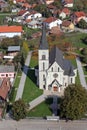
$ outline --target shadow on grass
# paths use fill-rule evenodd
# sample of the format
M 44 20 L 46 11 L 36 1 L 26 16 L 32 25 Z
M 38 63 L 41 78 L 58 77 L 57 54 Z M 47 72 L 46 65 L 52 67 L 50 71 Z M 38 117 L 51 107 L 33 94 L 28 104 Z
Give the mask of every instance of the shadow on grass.
M 31 69 L 29 69 L 27 75 L 32 81 L 35 85 L 37 83 L 37 79 L 35 75 L 35 70 Z

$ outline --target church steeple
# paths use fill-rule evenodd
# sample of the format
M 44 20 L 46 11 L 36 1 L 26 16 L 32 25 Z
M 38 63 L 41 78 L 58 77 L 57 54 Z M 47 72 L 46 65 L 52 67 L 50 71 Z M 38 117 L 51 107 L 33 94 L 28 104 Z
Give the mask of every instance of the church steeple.
M 46 37 L 46 30 L 45 23 L 43 23 L 42 32 L 42 36 L 41 37 L 39 49 L 44 49 L 44 50 L 48 49 L 48 45 Z

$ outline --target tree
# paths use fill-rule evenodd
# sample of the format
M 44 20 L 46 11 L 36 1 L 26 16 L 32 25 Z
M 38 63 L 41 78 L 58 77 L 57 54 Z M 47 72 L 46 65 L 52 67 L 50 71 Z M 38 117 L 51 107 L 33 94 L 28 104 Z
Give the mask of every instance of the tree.
M 25 61 L 25 59 L 29 51 L 28 43 L 25 41 L 23 42 L 22 51 L 22 55 Z
M 81 19 L 77 25 L 78 27 L 83 29 L 87 29 L 87 22 L 85 20 Z
M 12 115 L 14 119 L 18 121 L 19 120 L 25 118 L 27 113 L 27 107 L 23 100 L 19 99 L 20 100 L 15 101 L 12 106 Z
M 70 85 L 65 89 L 64 93 L 64 97 L 62 99 L 60 106 L 60 115 L 61 117 L 65 117 L 67 119 L 73 119 L 71 120 L 75 119 L 79 119 L 83 117 L 87 111 L 87 91 L 84 87 L 74 84 L 76 85 L 72 84 L 74 85 Z

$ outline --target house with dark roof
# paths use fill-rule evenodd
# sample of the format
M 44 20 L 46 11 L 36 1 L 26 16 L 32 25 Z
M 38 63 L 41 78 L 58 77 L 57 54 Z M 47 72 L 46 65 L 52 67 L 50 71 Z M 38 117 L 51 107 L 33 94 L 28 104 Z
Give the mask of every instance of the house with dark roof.
M 20 51 L 20 46 L 9 46 L 7 52 L 9 56 L 13 56 L 13 57 L 17 55 Z
M 46 36 L 45 27 L 43 26 L 41 39 L 40 42 L 38 53 L 38 60 L 39 66 L 38 64 L 38 69 L 35 70 L 35 74 L 37 78 L 37 83 L 40 89 L 48 90 L 52 92 L 63 92 L 66 87 L 71 84 L 75 84 L 75 79 L 77 75 L 77 69 L 72 65 L 70 61 L 64 58 L 64 56 L 63 52 L 56 47 L 57 46 L 53 47 L 49 52 L 49 48 L 48 43 L 46 39 Z

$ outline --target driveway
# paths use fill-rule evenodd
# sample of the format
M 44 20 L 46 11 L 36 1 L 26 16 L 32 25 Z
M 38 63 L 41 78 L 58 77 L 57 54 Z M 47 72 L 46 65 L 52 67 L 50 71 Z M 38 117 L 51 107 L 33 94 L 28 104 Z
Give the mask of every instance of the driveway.
M 80 59 L 78 56 L 76 59 L 78 70 L 79 75 L 80 79 L 81 85 L 87 89 L 87 84 L 86 83 L 84 74 L 83 69 L 81 64 Z
M 17 94 L 15 100 L 17 100 L 21 98 L 22 98 L 22 96 L 24 88 L 26 77 L 28 70 L 28 66 L 29 66 L 32 53 L 32 51 L 28 53 L 27 59 L 26 59 L 24 68 L 22 74 L 21 78 L 17 92 Z

